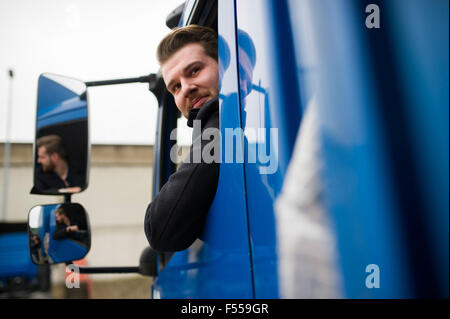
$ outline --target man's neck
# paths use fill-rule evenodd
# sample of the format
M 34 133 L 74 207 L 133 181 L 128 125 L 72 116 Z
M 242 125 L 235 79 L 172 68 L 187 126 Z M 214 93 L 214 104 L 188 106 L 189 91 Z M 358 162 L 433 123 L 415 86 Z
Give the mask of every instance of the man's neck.
M 215 103 L 218 103 L 218 96 L 215 97 L 205 103 L 201 108 L 191 109 L 189 112 L 187 124 L 187 126 L 192 128 L 193 127 L 193 123 L 197 118 L 199 113 L 204 113 L 204 111 L 208 109 L 210 106 L 211 105 Z
M 65 181 L 67 177 L 68 173 L 68 165 L 66 161 L 62 160 L 55 166 L 55 172 L 61 179 L 61 180 Z

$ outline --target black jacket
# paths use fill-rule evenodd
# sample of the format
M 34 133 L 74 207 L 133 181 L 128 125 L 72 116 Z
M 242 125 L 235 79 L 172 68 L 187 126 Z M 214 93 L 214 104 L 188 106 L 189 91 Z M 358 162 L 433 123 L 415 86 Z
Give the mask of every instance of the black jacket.
M 66 229 L 68 227 L 66 224 L 57 222 L 56 225 L 55 229 L 52 235 L 52 238 L 55 240 L 59 240 L 67 238 L 73 238 L 73 236 L 74 232 L 67 232 Z
M 219 114 L 218 97 L 206 102 L 200 109 L 190 110 L 188 125 L 192 125 L 192 119 L 201 120 L 201 133 L 194 124 L 193 143 L 188 156 L 175 173 L 171 175 L 169 179 L 148 207 L 145 216 L 145 233 L 152 248 L 162 252 L 170 252 L 183 250 L 189 247 L 202 233 L 208 211 L 215 196 L 219 175 L 220 160 L 216 160 L 211 163 L 206 163 L 202 157 L 200 162 L 195 164 L 194 160 L 199 157 L 193 154 L 199 151 L 200 145 L 202 152 L 208 144 L 207 150 L 214 154 L 216 159 L 220 159 L 220 139 L 215 139 L 213 148 L 210 140 L 201 140 L 201 145 L 197 139 L 201 138 L 200 134 L 209 128 L 219 129 Z
M 69 167 L 69 169 L 66 181 L 68 185 L 54 172 L 44 173 L 41 166 L 37 167 L 36 175 L 34 181 L 34 185 L 30 192 L 32 194 L 61 194 L 57 191 L 63 188 L 75 186 L 85 187 L 85 174 L 81 174 L 78 169 L 77 171 L 74 167 Z

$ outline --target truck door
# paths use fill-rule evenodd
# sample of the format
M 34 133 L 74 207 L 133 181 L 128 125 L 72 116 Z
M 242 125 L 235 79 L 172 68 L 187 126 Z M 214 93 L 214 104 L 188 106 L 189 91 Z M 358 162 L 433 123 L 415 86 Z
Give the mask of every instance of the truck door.
M 278 298 L 278 279 L 274 209 L 274 202 L 280 191 L 296 137 L 302 112 L 295 70 L 291 66 L 295 64 L 287 7 L 285 1 L 254 1 L 236 0 L 238 53 L 240 86 L 240 110 L 243 121 L 242 125 L 245 131 L 244 145 L 245 173 L 249 228 L 255 290 L 255 298 Z
M 190 247 L 183 251 L 175 253 L 160 272 L 153 286 L 153 296 L 163 298 L 254 298 L 249 244 L 244 177 L 244 165 L 242 161 L 229 163 L 221 163 L 219 181 L 215 199 L 209 212 L 203 236 Z M 239 110 L 237 64 L 235 44 L 236 43 L 235 32 L 234 3 L 230 1 L 188 1 L 185 5 L 185 11 L 181 20 L 182 25 L 191 23 L 202 24 L 219 28 L 223 40 L 219 46 L 219 64 L 223 64 L 224 59 L 228 60 L 228 66 L 224 73 L 220 91 L 220 122 L 221 134 L 225 137 L 225 127 L 236 132 L 234 139 L 234 150 L 242 156 L 242 147 L 241 120 Z M 168 167 L 170 160 L 168 155 L 164 161 L 158 164 Z M 160 133 L 166 136 L 171 132 L 167 130 Z M 170 168 L 158 170 L 164 172 L 170 171 Z M 224 49 L 225 41 L 228 45 L 228 51 Z M 168 151 L 167 147 L 161 147 L 161 151 Z M 216 14 L 216 26 L 214 26 L 214 14 Z M 222 144 L 222 155 L 226 146 Z M 166 123 L 174 123 L 173 118 Z M 217 20 L 217 8 L 220 13 Z M 165 110 L 160 107 L 160 113 Z

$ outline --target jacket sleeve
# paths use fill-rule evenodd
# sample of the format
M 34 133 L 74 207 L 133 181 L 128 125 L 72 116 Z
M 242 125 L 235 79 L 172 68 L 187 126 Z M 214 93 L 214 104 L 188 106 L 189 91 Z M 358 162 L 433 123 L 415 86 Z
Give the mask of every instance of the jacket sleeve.
M 41 168 L 39 168 L 35 177 L 34 181 L 34 185 L 30 192 L 32 194 L 58 194 L 58 189 L 66 187 L 64 185 L 59 182 L 54 173 L 50 174 L 43 173 Z
M 56 228 L 53 233 L 52 237 L 54 240 L 58 240 L 66 238 L 68 234 L 67 234 L 66 230 L 66 226 L 64 225 L 57 225 Z
M 219 174 L 219 163 L 183 163 L 179 168 L 169 179 L 148 207 L 145 216 L 145 232 L 148 240 L 152 248 L 156 250 L 170 252 L 183 250 L 189 247 L 202 233 L 207 214 L 215 196 Z

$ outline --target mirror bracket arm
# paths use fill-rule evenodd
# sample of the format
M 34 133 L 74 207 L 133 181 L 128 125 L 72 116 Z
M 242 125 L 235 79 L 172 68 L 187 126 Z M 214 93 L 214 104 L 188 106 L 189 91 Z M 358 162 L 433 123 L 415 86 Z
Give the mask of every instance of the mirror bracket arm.
M 121 79 L 105 80 L 95 81 L 85 82 L 86 87 L 99 86 L 114 85 L 118 84 L 135 83 L 149 83 L 150 85 L 157 79 L 157 75 L 152 73 L 146 76 L 137 77 L 133 78 L 125 78 Z
M 150 75 L 132 78 L 117 79 L 85 82 L 86 87 L 99 86 L 114 85 L 118 84 L 135 83 L 149 83 L 149 90 L 157 97 L 158 101 L 158 105 L 160 105 L 165 86 L 164 87 L 164 82 L 160 74 L 151 73 Z
M 79 267 L 80 273 L 81 274 L 97 274 L 116 273 L 139 273 L 139 267 Z

